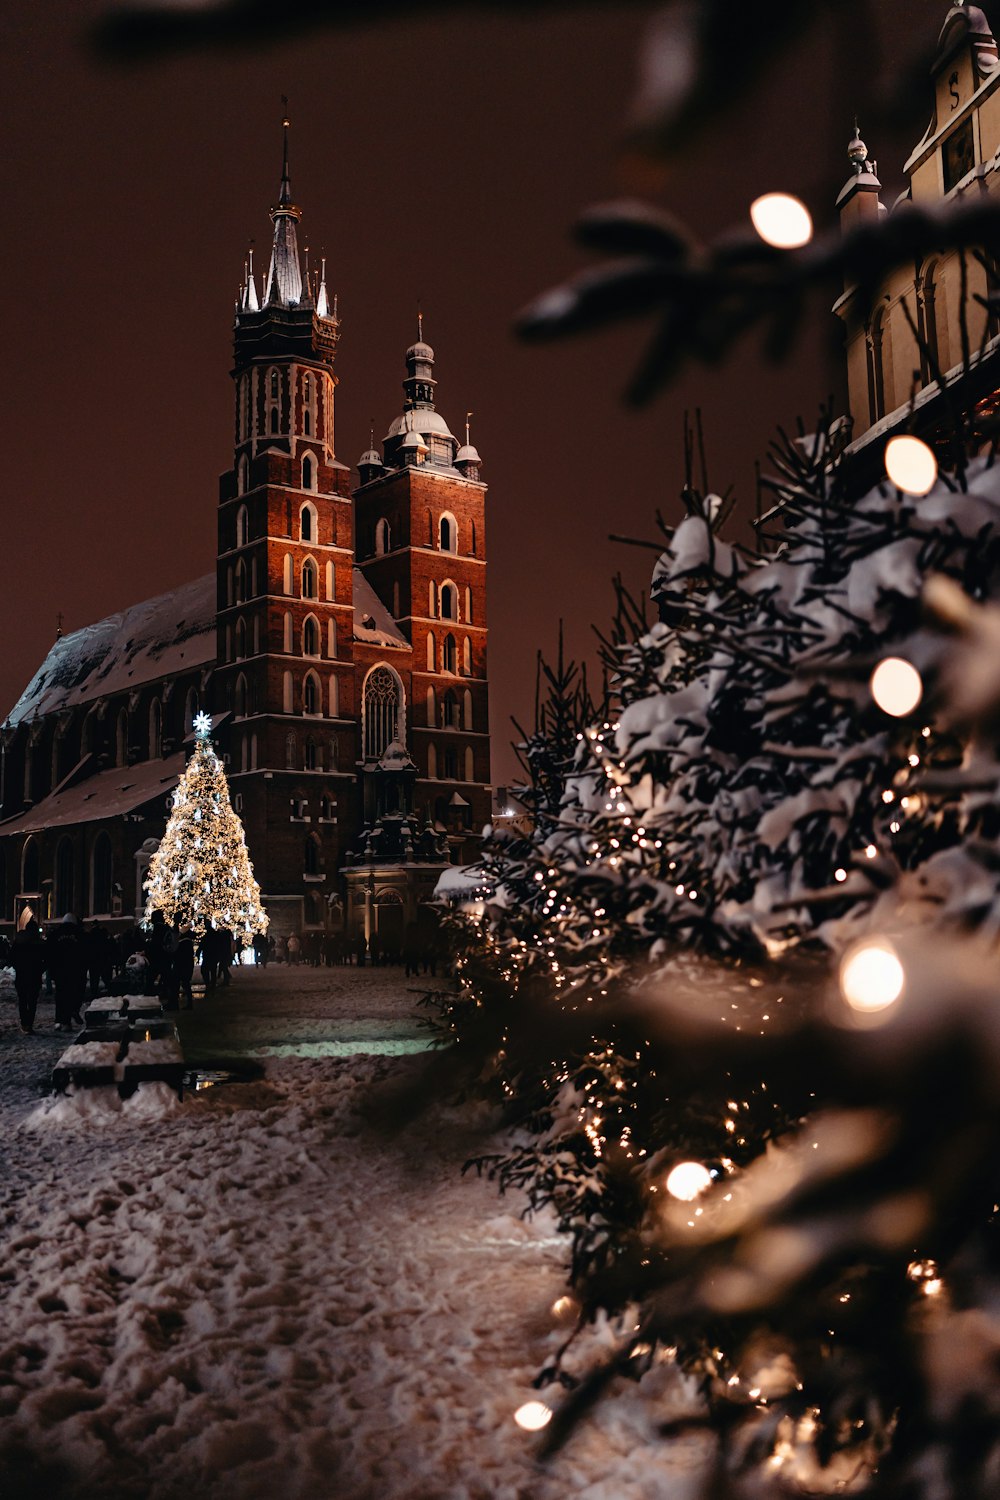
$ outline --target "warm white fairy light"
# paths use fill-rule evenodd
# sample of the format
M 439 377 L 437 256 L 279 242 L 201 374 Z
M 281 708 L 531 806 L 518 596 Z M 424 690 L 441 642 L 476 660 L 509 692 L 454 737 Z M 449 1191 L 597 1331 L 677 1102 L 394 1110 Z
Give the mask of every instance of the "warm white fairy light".
M 812 218 L 806 206 L 795 196 L 779 192 L 771 192 L 756 199 L 750 206 L 750 216 L 754 229 L 763 241 L 775 248 L 784 249 L 800 248 L 809 242 L 813 233 Z
M 938 467 L 936 457 L 928 445 L 918 438 L 908 435 L 900 435 L 890 439 L 885 448 L 885 464 L 888 477 L 899 490 L 916 497 L 926 496 L 933 487 L 937 479 Z
M 847 880 L 847 870 L 841 867 L 836 869 L 834 873 L 834 878 L 839 884 Z
M 899 657 L 887 657 L 878 664 L 871 676 L 870 687 L 874 701 L 882 711 L 894 717 L 904 717 L 912 712 L 920 702 L 924 691 L 920 674 L 911 662 Z
M 544 1428 L 552 1418 L 553 1413 L 551 1408 L 541 1401 L 529 1401 L 518 1408 L 514 1415 L 514 1419 L 518 1426 L 527 1431 L 538 1431 Z
M 844 999 L 851 1008 L 861 1014 L 873 1014 L 888 1009 L 899 1000 L 905 986 L 905 972 L 899 957 L 890 943 L 882 938 L 863 941 L 845 956 L 840 968 L 840 987 Z
M 688 1161 L 677 1164 L 671 1171 L 666 1180 L 667 1191 L 674 1197 L 683 1202 L 692 1202 L 711 1186 L 712 1178 L 707 1169 L 699 1162 Z

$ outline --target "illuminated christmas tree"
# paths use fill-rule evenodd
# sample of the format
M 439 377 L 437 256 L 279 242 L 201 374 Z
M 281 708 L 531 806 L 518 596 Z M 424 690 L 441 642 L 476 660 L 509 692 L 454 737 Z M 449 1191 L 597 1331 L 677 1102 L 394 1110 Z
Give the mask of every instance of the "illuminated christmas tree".
M 149 923 L 155 910 L 161 911 L 168 923 L 190 924 L 199 934 L 209 926 L 230 928 L 237 940 L 248 944 L 255 933 L 267 931 L 268 918 L 260 903 L 260 892 L 248 853 L 242 823 L 231 804 L 224 768 L 210 739 L 211 721 L 209 714 L 199 713 L 195 718 L 196 743 L 194 753 L 173 794 L 173 806 L 160 846 L 151 860 L 145 886 L 147 897 L 144 920 Z

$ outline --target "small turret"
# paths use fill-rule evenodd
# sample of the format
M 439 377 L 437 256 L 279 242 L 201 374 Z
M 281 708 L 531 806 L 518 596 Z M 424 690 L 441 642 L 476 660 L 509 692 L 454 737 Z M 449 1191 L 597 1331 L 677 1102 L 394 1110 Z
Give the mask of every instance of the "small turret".
M 465 479 L 478 480 L 480 476 L 481 458 L 475 446 L 471 442 L 470 425 L 473 412 L 466 413 L 465 434 L 465 444 L 459 449 L 455 459 L 455 466 Z
M 876 222 L 885 209 L 879 198 L 881 185 L 876 173 L 876 163 L 869 159 L 868 149 L 861 137 L 857 120 L 855 120 L 854 134 L 848 146 L 848 155 L 851 165 L 851 174 L 837 199 L 842 232 L 847 233 L 866 222 Z

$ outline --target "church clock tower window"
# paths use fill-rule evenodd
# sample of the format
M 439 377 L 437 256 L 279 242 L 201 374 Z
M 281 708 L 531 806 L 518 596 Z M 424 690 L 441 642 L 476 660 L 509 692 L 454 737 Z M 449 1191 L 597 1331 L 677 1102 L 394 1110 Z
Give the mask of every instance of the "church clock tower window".
M 364 756 L 366 760 L 378 759 L 393 741 L 403 739 L 403 687 L 396 674 L 388 666 L 380 665 L 373 668 L 366 678 L 363 692 Z

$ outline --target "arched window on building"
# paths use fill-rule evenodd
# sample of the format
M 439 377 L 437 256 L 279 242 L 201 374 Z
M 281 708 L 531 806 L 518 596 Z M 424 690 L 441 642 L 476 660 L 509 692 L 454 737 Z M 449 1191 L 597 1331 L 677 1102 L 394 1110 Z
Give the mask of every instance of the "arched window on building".
M 286 596 L 291 596 L 294 591 L 294 562 L 291 554 L 285 553 L 283 561 L 283 591 Z
M 95 839 L 91 853 L 91 900 L 90 905 L 91 913 L 95 916 L 109 915 L 112 909 L 113 859 L 111 840 L 106 832 L 100 831 Z
M 916 279 L 917 307 L 917 325 L 919 346 L 920 382 L 922 387 L 931 383 L 935 378 L 935 368 L 939 368 L 940 354 L 937 324 L 937 306 L 938 294 L 937 275 L 938 261 L 931 257 L 921 267 Z
M 126 766 L 128 758 L 128 716 L 124 708 L 119 711 L 116 723 L 115 752 L 115 764 L 120 767 Z
M 459 726 L 459 706 L 455 693 L 449 689 L 444 695 L 442 701 L 442 727 L 456 730 Z
M 378 759 L 394 740 L 405 741 L 405 702 L 402 684 L 397 674 L 385 664 L 379 664 L 371 669 L 365 680 L 363 691 L 363 755 L 366 760 Z
M 892 367 L 891 344 L 889 338 L 889 318 L 887 305 L 883 302 L 873 313 L 866 338 L 868 363 L 869 407 L 870 421 L 872 425 L 885 415 L 888 409 L 887 404 L 892 392 Z
M 291 613 L 286 611 L 283 616 L 283 649 L 286 654 L 291 654 L 293 650 L 293 618 Z
M 240 458 L 237 468 L 237 488 L 238 494 L 244 494 L 248 487 L 248 472 L 249 468 L 247 456 L 244 453 Z
M 303 682 L 303 712 L 307 715 L 318 715 L 322 713 L 322 706 L 321 691 L 319 679 L 315 672 L 306 672 Z
M 428 610 L 430 617 L 434 618 L 437 614 L 437 587 L 434 580 L 430 580 L 428 587 Z
M 465 592 L 465 619 L 467 623 L 473 623 L 472 593 L 471 588 L 466 585 Z
M 449 632 L 444 638 L 442 652 L 442 670 L 447 673 L 457 674 L 457 651 L 455 637 Z
M 277 369 L 271 368 L 269 372 L 269 399 L 276 400 L 279 398 L 279 375 Z
M 340 710 L 339 703 L 339 685 L 336 675 L 331 674 L 328 686 L 329 708 L 329 713 L 330 717 L 339 717 Z
M 389 522 L 385 517 L 380 517 L 376 524 L 375 531 L 375 551 L 377 555 L 383 555 L 391 551 L 391 532 Z
M 440 617 L 448 620 L 455 620 L 459 619 L 458 606 L 458 591 L 454 583 L 446 582 L 441 585 L 440 592 Z
M 471 746 L 466 746 L 465 753 L 464 778 L 466 782 L 473 782 L 475 778 L 474 775 L 474 754 Z
M 316 616 L 308 615 L 303 622 L 302 633 L 302 655 L 310 657 L 320 657 L 320 628 Z
M 436 661 L 436 640 L 433 632 L 428 632 L 426 644 L 426 651 L 427 671 L 434 672 L 437 670 Z
M 228 565 L 226 572 L 226 606 L 232 606 L 234 599 L 234 581 L 232 565 Z
M 21 856 L 21 892 L 25 894 L 38 894 L 40 890 L 40 863 L 39 846 L 37 840 L 29 836 L 22 847 Z M 41 912 L 35 915 L 41 916 Z
M 290 671 L 283 672 L 283 712 L 289 714 L 293 712 L 293 677 Z
M 327 636 L 327 654 L 330 659 L 335 659 L 337 656 L 338 645 L 337 640 L 337 626 L 336 621 L 332 616 L 328 619 Z
M 441 514 L 439 525 L 439 544 L 441 550 L 453 553 L 458 552 L 458 530 L 456 518 L 450 513 Z
M 244 618 L 241 615 L 237 620 L 235 628 L 235 657 L 238 661 L 244 659 L 246 655 L 246 627 Z
M 471 691 L 466 689 L 463 695 L 463 728 L 468 731 L 473 731 L 473 703 Z
M 162 757 L 162 712 L 159 699 L 155 696 L 150 703 L 148 727 L 148 759 L 156 759 Z
M 326 599 L 331 602 L 335 600 L 335 570 L 334 563 L 329 560 L 326 563 Z
M 237 562 L 234 575 L 235 587 L 234 603 L 239 604 L 245 602 L 248 597 L 247 570 L 245 560 L 241 557 Z
M 435 745 L 431 744 L 428 747 L 428 768 L 427 772 L 429 779 L 437 779 L 437 757 Z
M 306 372 L 303 377 L 302 392 L 303 407 L 302 414 L 302 430 L 304 435 L 308 437 L 313 435 L 315 426 L 315 381 L 312 373 Z
M 318 598 L 318 579 L 316 562 L 311 558 L 307 558 L 303 563 L 301 577 L 302 583 L 301 594 L 303 598 L 314 599 Z
M 54 866 L 54 913 L 58 918 L 73 911 L 75 898 L 74 881 L 74 850 L 72 841 L 68 836 L 61 839 L 57 845 Z
M 426 693 L 426 722 L 429 727 L 436 727 L 436 696 L 434 686 L 428 686 Z
M 241 547 L 247 545 L 249 538 L 249 516 L 246 504 L 239 506 L 237 513 L 236 536 L 236 546 Z
M 472 650 L 470 638 L 465 637 L 463 643 L 463 671 L 465 675 L 471 676 L 473 671 Z
M 318 769 L 317 754 L 317 747 L 315 739 L 310 736 L 306 739 L 304 747 L 304 769 L 308 771 L 314 771 Z
M 300 540 L 304 542 L 313 543 L 318 540 L 317 529 L 317 509 L 311 502 L 305 502 L 300 509 Z
M 309 876 L 316 876 L 320 874 L 321 848 L 319 836 L 311 832 L 307 837 L 304 844 L 304 873 Z
M 235 684 L 233 704 L 234 712 L 237 717 L 246 717 L 248 696 L 247 689 L 247 679 L 242 672 L 237 675 Z

